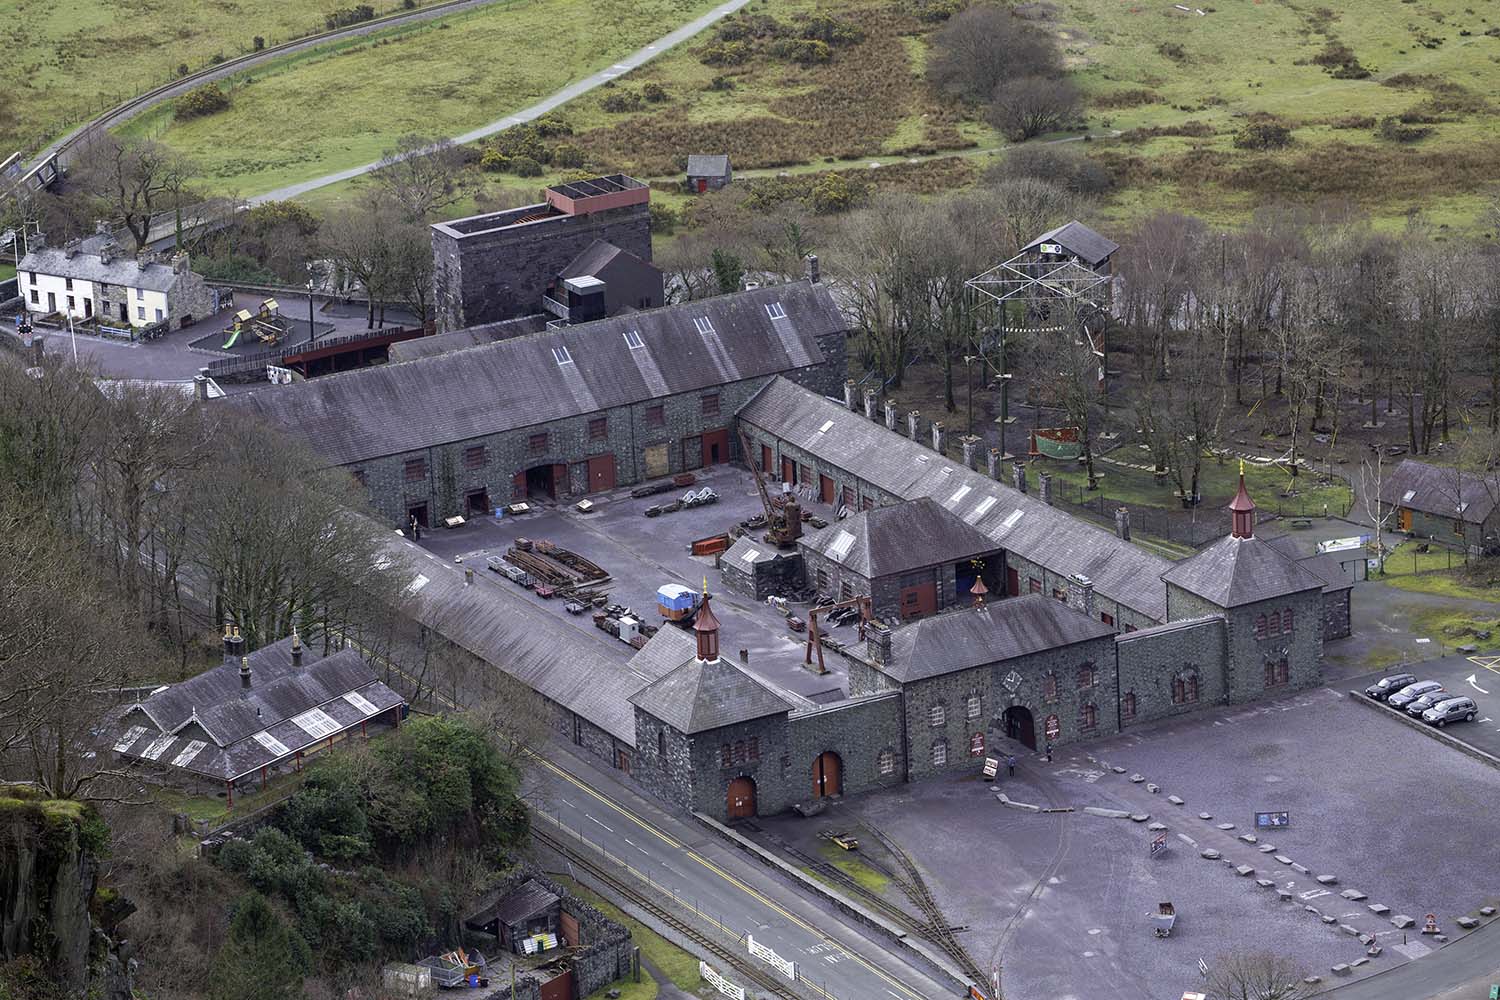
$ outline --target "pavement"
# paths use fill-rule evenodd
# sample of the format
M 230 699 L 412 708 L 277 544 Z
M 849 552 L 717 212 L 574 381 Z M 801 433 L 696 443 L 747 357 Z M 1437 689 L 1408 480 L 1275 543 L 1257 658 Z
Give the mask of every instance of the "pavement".
M 850 923 L 824 901 L 807 897 L 704 828 L 641 796 L 614 773 L 559 746 L 527 770 L 522 796 L 540 816 L 534 821 L 602 846 L 648 877 L 657 891 L 697 911 L 706 925 L 721 926 L 731 938 L 750 934 L 799 966 L 800 975 L 835 1000 L 924 1000 L 950 996 L 954 993 L 895 955 L 889 941 Z
M 689 542 L 722 532 L 763 509 L 752 479 L 746 470 L 725 465 L 698 470 L 694 491 L 710 485 L 722 498 L 714 504 L 649 518 L 642 516 L 646 507 L 676 498 L 689 488 L 637 499 L 626 488 L 589 497 L 596 511 L 582 515 L 570 507 L 546 505 L 533 514 L 475 518 L 458 528 L 425 531 L 419 544 L 444 559 L 459 557 L 483 570 L 485 557 L 501 555 L 518 537 L 551 540 L 601 565 L 614 578 L 608 585 L 610 602 L 631 608 L 645 623 L 662 624 L 654 599 L 659 586 L 674 582 L 700 591 L 706 579 L 721 626 L 721 648 L 740 658 L 750 671 L 786 689 L 819 701 L 840 700 L 847 689 L 847 672 L 836 667 L 843 659 L 829 655 L 825 676 L 805 666 L 805 633 L 796 636 L 774 609 L 723 589 L 712 557 L 695 557 L 689 553 Z M 589 615 L 567 615 L 560 600 L 542 600 L 532 591 L 517 588 L 518 595 L 605 645 L 624 662 L 635 650 L 594 626 Z M 856 625 L 824 630 L 837 639 L 854 642 Z M 810 501 L 805 507 L 832 521 L 835 512 L 826 505 Z M 807 605 L 794 605 L 794 613 L 806 620 Z

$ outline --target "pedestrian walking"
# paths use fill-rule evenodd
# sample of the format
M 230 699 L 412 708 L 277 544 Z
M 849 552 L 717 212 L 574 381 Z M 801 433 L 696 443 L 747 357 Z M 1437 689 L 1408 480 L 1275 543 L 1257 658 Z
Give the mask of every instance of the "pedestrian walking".
M 1008 776 L 1014 777 L 1016 763 L 1016 759 L 1014 755 L 1010 755 L 1007 759 Z
M 1053 758 L 1053 747 L 1049 740 L 1045 745 L 1045 758 L 1046 762 L 1051 763 Z

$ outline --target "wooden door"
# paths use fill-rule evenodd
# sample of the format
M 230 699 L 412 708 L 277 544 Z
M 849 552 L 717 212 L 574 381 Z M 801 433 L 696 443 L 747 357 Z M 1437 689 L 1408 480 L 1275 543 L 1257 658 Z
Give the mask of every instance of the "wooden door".
M 900 614 L 903 619 L 920 617 L 934 614 L 937 608 L 935 583 L 930 582 L 911 587 L 903 588 L 900 594 Z
M 523 499 L 528 495 L 526 471 L 517 472 L 513 479 L 513 499 Z
M 820 474 L 819 478 L 820 498 L 823 503 L 833 505 L 836 499 L 836 495 L 834 482 L 830 477 Z
M 1012 597 L 1020 595 L 1020 583 L 1017 569 L 1009 568 L 1007 571 L 1007 595 Z
M 796 480 L 795 475 L 795 463 L 789 458 L 783 456 L 781 466 L 782 470 L 781 481 L 787 483 L 795 483 Z
M 1408 532 L 1412 531 L 1412 510 L 1402 507 L 1399 511 L 1399 526 L 1400 530 Z
M 767 445 L 761 445 L 761 452 L 760 473 L 769 474 L 773 468 L 772 464 L 773 460 L 771 448 Z
M 573 973 L 571 969 L 547 981 L 540 988 L 541 1000 L 570 1000 L 573 996 Z
M 727 813 L 729 819 L 750 818 L 756 816 L 756 794 L 754 781 L 746 776 L 732 780 L 729 784 L 727 794 Z
M 559 916 L 559 935 L 565 945 L 572 947 L 576 947 L 582 944 L 582 937 L 578 918 L 565 910 L 561 910 Z
M 647 446 L 644 450 L 646 478 L 659 478 L 668 475 L 670 468 L 667 444 Z
M 815 759 L 813 767 L 813 794 L 815 798 L 835 796 L 842 794 L 841 758 L 835 751 L 825 751 Z
M 616 484 L 616 476 L 615 457 L 611 454 L 592 456 L 587 459 L 589 492 L 600 492 L 609 490 L 614 488 Z
M 724 463 L 729 460 L 729 435 L 727 429 L 706 431 L 702 434 L 702 465 L 706 467 Z

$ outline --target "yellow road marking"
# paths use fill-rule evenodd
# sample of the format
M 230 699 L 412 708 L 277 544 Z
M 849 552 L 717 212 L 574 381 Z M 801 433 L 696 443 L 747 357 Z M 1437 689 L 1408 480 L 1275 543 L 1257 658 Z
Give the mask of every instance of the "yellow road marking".
M 1489 671 L 1500 674 L 1500 656 L 1469 656 L 1469 661 Z
M 884 971 L 856 954 L 849 952 L 841 945 L 765 896 L 736 878 L 643 819 L 595 790 L 555 764 L 533 753 L 533 757 L 549 770 L 669 845 L 683 851 L 687 857 L 713 873 L 751 898 L 777 913 L 796 926 L 833 946 L 840 954 L 854 961 L 914 1000 L 923 1000 L 920 994 L 914 992 Z M 827 996 L 826 992 L 803 980 L 804 984 Z

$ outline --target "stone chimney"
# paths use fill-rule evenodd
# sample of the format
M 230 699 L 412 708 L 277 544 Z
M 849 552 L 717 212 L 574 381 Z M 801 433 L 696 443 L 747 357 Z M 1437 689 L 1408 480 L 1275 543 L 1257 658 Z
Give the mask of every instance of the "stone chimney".
M 249 689 L 252 684 L 252 674 L 248 659 L 248 656 L 242 656 L 240 662 L 239 675 L 242 689 Z
M 77 238 L 67 241 L 63 248 L 63 252 L 65 259 L 73 259 L 78 253 L 82 245 L 82 240 Z
M 856 382 L 852 379 L 846 379 L 844 383 L 844 404 L 846 408 L 852 411 L 857 411 L 856 400 Z
M 189 255 L 185 252 L 177 252 L 170 257 L 170 262 L 173 272 L 178 275 L 184 275 L 188 273 L 189 269 Z
M 808 254 L 805 259 L 807 280 L 813 283 L 818 283 L 820 279 L 819 263 L 818 258 L 815 254 Z
M 1115 521 L 1117 534 L 1122 540 L 1129 541 L 1131 537 L 1130 512 L 1127 507 L 1122 506 L 1117 509 L 1115 513 Z
M 887 429 L 895 432 L 898 412 L 896 402 L 891 399 L 886 399 L 884 405 L 884 422 Z
M 1067 602 L 1068 606 L 1090 618 L 1096 618 L 1096 609 L 1093 583 L 1088 577 L 1078 574 L 1070 575 L 1067 590 Z
M 243 657 L 245 641 L 237 625 L 226 624 L 223 643 L 226 662 L 232 662 Z
M 945 452 L 947 440 L 946 429 L 942 421 L 934 421 L 931 426 L 932 444 L 933 449 L 941 454 Z
M 910 438 L 914 441 L 919 441 L 920 410 L 910 410 L 907 415 L 908 433 Z
M 1013 475 L 1013 486 L 1019 492 L 1024 494 L 1028 492 L 1027 477 L 1025 464 L 1021 462 L 1015 462 L 1012 467 Z
M 867 626 L 867 656 L 876 663 L 884 665 L 889 663 L 891 658 L 892 631 L 888 626 L 876 620 Z
M 1052 484 L 1052 475 L 1044 471 L 1039 471 L 1038 476 L 1039 498 L 1045 503 L 1049 505 L 1053 505 Z
M 978 437 L 971 435 L 965 435 L 960 438 L 963 463 L 966 469 L 974 469 L 978 446 L 981 442 Z
M 208 380 L 206 376 L 201 373 L 193 377 L 194 389 L 194 394 L 197 401 L 202 402 L 207 402 L 208 398 Z
M 870 388 L 866 388 L 863 392 L 863 401 L 865 418 L 873 422 L 876 418 L 877 404 L 878 395 L 877 390 Z
M 293 667 L 301 667 L 301 662 L 303 649 L 300 636 L 294 627 L 292 635 L 291 651 L 291 659 Z
M 992 479 L 996 479 L 999 471 L 1002 454 L 1001 450 L 997 448 L 992 448 L 988 450 L 986 458 L 987 464 L 986 468 L 988 477 Z
M 47 240 L 44 232 L 38 231 L 29 238 L 27 242 L 28 248 L 33 251 L 42 249 L 47 246 Z

